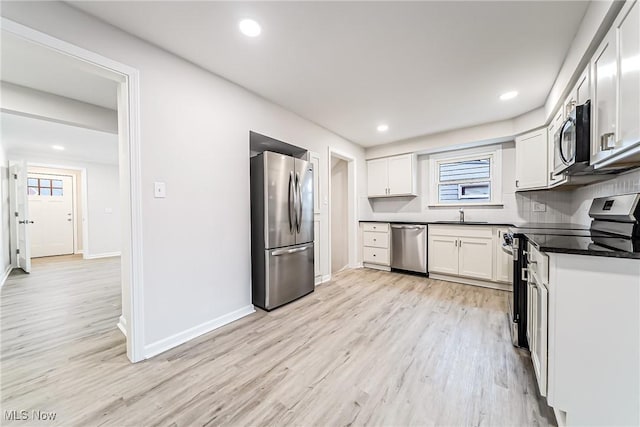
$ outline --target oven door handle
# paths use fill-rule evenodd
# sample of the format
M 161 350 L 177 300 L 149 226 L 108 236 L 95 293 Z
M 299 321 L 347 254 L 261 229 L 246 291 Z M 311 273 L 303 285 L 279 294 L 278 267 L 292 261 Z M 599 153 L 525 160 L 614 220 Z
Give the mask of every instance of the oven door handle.
M 521 277 L 522 281 L 529 282 L 529 273 L 528 275 L 529 269 L 527 268 L 522 268 L 521 273 Z

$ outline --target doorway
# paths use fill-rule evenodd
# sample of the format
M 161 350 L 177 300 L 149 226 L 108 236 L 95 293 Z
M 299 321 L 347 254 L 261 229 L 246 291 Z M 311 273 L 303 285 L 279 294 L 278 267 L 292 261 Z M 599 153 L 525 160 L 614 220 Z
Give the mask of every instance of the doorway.
M 356 194 L 356 158 L 329 147 L 329 218 L 330 240 L 329 249 L 330 271 L 332 275 L 346 269 L 355 267 L 357 258 L 356 251 L 357 235 L 356 212 L 357 203 Z
M 119 159 L 119 190 L 120 210 L 112 213 L 122 217 L 121 225 L 117 234 L 122 242 L 122 256 L 119 260 L 120 267 L 122 315 L 120 326 L 126 338 L 126 354 L 130 361 L 135 362 L 145 359 L 143 330 L 142 271 L 142 233 L 140 153 L 139 116 L 139 72 L 135 69 L 27 27 L 5 18 L 1 18 L 3 53 L 11 49 L 5 50 L 4 42 L 11 39 L 16 44 L 25 43 L 41 50 L 43 58 L 57 57 L 60 62 L 73 61 L 75 70 L 88 71 L 115 83 L 117 106 L 116 118 L 118 147 L 116 155 Z M 11 177 L 15 177 L 18 185 L 10 185 L 10 192 L 12 196 L 11 231 L 12 266 L 30 271 L 30 248 L 29 240 L 31 221 L 28 212 L 26 163 L 22 161 L 10 165 Z M 68 119 L 57 117 L 51 122 L 68 123 Z M 29 113 L 15 113 L 23 117 L 33 117 Z M 20 84 L 25 87 L 24 82 L 8 82 L 14 85 Z M 17 49 L 20 56 L 24 53 L 23 49 Z M 67 96 L 50 90 L 54 95 Z M 2 60 L 4 65 L 13 62 Z M 15 212 L 19 213 L 13 222 Z M 49 186 L 51 193 L 55 187 Z M 103 213 L 110 214 L 105 208 Z M 83 245 L 83 252 L 88 249 Z M 45 90 L 41 87 L 34 89 Z
M 331 157 L 331 257 L 331 274 L 334 274 L 346 268 L 349 264 L 348 253 L 348 166 L 346 161 L 337 157 Z

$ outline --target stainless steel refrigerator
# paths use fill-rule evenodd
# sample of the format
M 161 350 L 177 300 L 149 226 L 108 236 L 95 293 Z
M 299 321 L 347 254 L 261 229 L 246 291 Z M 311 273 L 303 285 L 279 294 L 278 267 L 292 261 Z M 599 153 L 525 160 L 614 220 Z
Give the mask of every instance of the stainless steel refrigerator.
M 314 291 L 314 242 L 313 193 L 313 170 L 310 162 L 282 154 L 265 151 L 251 159 L 251 225 L 252 267 L 252 299 L 254 305 L 269 311 Z

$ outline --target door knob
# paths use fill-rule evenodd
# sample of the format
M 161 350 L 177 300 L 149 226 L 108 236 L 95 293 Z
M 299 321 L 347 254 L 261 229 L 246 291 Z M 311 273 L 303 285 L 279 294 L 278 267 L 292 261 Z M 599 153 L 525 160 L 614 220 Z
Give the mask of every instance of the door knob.
M 33 221 L 25 220 L 21 220 L 20 219 L 19 224 L 32 224 L 35 222 Z

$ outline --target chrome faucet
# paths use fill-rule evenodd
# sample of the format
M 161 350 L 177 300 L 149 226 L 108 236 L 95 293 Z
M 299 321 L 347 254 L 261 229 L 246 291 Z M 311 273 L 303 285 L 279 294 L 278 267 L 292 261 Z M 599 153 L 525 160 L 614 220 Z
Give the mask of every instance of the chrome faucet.
M 465 221 L 464 216 L 464 210 L 465 209 L 461 208 L 459 210 L 459 222 L 463 222 Z

